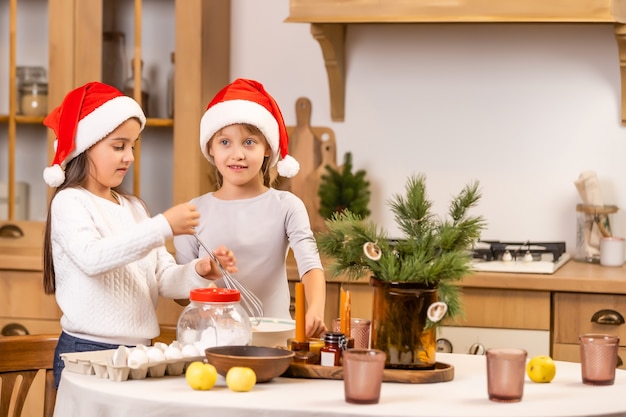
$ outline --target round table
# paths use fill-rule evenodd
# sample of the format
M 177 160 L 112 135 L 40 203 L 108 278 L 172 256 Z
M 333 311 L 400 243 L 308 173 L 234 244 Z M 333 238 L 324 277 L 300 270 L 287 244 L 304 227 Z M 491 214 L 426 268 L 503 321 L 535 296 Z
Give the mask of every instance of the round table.
M 221 376 L 215 387 L 208 391 L 194 391 L 187 385 L 184 376 L 155 378 L 117 382 L 97 377 L 64 371 L 57 396 L 55 417 L 85 416 L 120 417 L 238 416 L 270 415 L 274 417 L 301 416 L 444 416 L 448 417 L 459 416 L 626 416 L 626 402 L 622 399 L 626 391 L 626 370 L 617 370 L 615 384 L 610 386 L 591 386 L 582 384 L 580 364 L 556 361 L 557 373 L 552 383 L 538 384 L 526 378 L 523 400 L 517 403 L 496 403 L 487 399 L 485 356 L 437 353 L 437 360 L 454 366 L 455 375 L 453 381 L 425 384 L 383 383 L 380 402 L 374 405 L 358 405 L 345 403 L 342 380 L 276 378 L 268 383 L 258 384 L 249 392 L 243 393 L 230 392 Z

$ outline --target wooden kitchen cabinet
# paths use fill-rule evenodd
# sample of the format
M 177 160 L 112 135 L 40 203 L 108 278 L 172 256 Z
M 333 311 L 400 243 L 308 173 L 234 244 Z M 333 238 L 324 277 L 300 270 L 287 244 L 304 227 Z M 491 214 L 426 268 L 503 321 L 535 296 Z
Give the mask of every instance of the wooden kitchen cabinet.
M 0 238 L 0 330 L 12 322 L 21 325 L 31 334 L 60 333 L 60 321 L 61 313 L 54 296 L 45 294 L 43 290 L 42 261 L 43 224 L 39 222 L 16 222 L 20 229 L 24 231 L 24 236 L 19 238 Z M 0 227 L 7 225 L 0 221 Z
M 9 51 L 9 59 L 0 62 L 8 67 L 10 89 L 0 89 L 0 95 L 6 95 L 7 111 L 0 107 L 0 146 L 6 145 L 8 164 L 0 163 L 0 179 L 8 182 L 8 214 L 5 220 L 22 228 L 26 237 L 6 243 L 0 242 L 0 327 L 11 322 L 21 322 L 32 333 L 54 333 L 60 331 L 60 314 L 54 298 L 43 293 L 41 273 L 41 251 L 44 222 L 34 218 L 34 228 L 14 218 L 15 187 L 20 178 L 15 175 L 17 165 L 32 170 L 33 181 L 43 184 L 41 177 L 43 168 L 52 160 L 54 134 L 42 125 L 43 117 L 29 117 L 16 114 L 14 91 L 16 66 L 20 65 L 21 48 L 32 46 L 16 39 L 33 30 L 33 21 L 22 13 L 30 13 L 33 7 L 47 16 L 48 32 L 44 43 L 48 53 L 48 105 L 50 109 L 60 104 L 68 91 L 87 82 L 101 79 L 103 15 L 113 0 L 76 1 L 72 0 L 0 0 L 0 9 L 7 10 L 9 25 L 0 27 L 0 31 L 7 31 L 8 45 L 0 45 Z M 173 175 L 172 204 L 181 203 L 213 189 L 213 174 L 198 145 L 200 120 L 206 105 L 216 92 L 230 81 L 230 0 L 165 0 L 171 3 L 175 13 L 164 17 L 175 20 L 175 32 L 170 35 L 175 41 L 176 66 L 175 75 L 175 119 L 149 118 L 141 141 L 146 149 L 150 144 L 151 131 L 165 129 L 170 131 L 172 150 L 170 162 L 160 167 Z M 127 44 L 128 59 L 135 54 L 141 59 L 142 46 L 141 41 L 142 27 L 154 31 L 162 30 L 159 19 L 144 20 L 139 13 L 132 23 L 137 31 L 134 45 Z M 159 319 L 164 325 L 175 325 L 183 308 L 171 300 L 160 299 L 157 311 Z M 41 163 L 32 163 L 32 153 L 17 152 L 24 133 L 41 142 Z M 140 155 L 136 160 L 132 188 L 139 193 L 139 185 L 151 181 L 151 177 L 142 172 Z M 163 2 L 154 0 L 115 0 L 137 10 Z M 19 22 L 27 22 L 30 26 L 17 26 Z M 17 19 L 17 9 L 22 15 Z
M 459 318 L 453 322 L 446 323 L 446 325 L 453 326 L 529 330 L 550 330 L 550 291 L 535 291 L 488 288 L 462 288 L 462 301 L 465 314 L 465 318 Z
M 8 60 L 1 62 L 8 67 L 9 88 L 1 90 L 6 108 L 0 108 L 0 146 L 6 147 L 7 164 L 0 164 L 5 172 L 0 173 L 0 180 L 7 183 L 7 214 L 4 220 L 15 221 L 16 190 L 21 170 L 27 170 L 29 180 L 37 190 L 31 201 L 36 201 L 38 214 L 45 213 L 45 186 L 41 178 L 41 170 L 52 159 L 54 134 L 42 125 L 43 117 L 19 116 L 15 105 L 16 67 L 22 64 L 26 49 L 31 50 L 29 43 L 37 41 L 37 48 L 41 47 L 42 41 L 26 35 L 38 27 L 27 14 L 47 14 L 48 31 L 43 50 L 47 52 L 48 110 L 60 104 L 68 91 L 87 82 L 101 79 L 103 23 L 104 10 L 114 4 L 123 4 L 135 12 L 131 25 L 134 31 L 133 44 L 126 44 L 128 58 L 136 58 L 136 69 L 142 56 L 142 33 L 161 30 L 161 18 L 173 19 L 175 29 L 171 36 L 175 43 L 176 70 L 175 77 L 175 119 L 149 118 L 141 142 L 145 148 L 150 146 L 150 133 L 167 129 L 171 132 L 171 162 L 158 168 L 170 172 L 173 182 L 170 205 L 186 201 L 214 188 L 214 175 L 198 146 L 199 124 L 205 106 L 217 91 L 230 81 L 230 0 L 169 0 L 175 13 L 164 17 L 148 13 L 145 21 L 141 11 L 153 5 L 158 8 L 161 1 L 149 0 L 96 0 L 85 2 L 70 0 L 0 0 L 0 8 L 7 10 L 9 25 L 0 28 L 7 33 L 1 39 L 8 39 L 8 45 L 0 45 L 9 51 Z M 141 151 L 137 149 L 132 180 L 132 191 L 142 197 L 141 189 L 152 180 L 152 176 L 142 170 Z M 19 151 L 24 134 L 41 140 L 41 155 L 36 156 L 38 163 L 32 164 L 32 152 Z M 170 53 L 166 51 L 168 61 L 163 63 L 163 74 L 167 73 Z M 136 85 L 141 85 L 141 72 L 135 72 Z M 44 216 L 39 214 L 36 220 L 41 221 Z M 157 190 L 160 184 L 152 184 Z
M 592 323 L 592 318 L 598 311 L 609 310 L 602 320 L 611 322 L 616 317 L 626 317 L 626 267 L 618 268 L 603 267 L 597 264 L 570 261 L 553 274 L 529 274 L 489 272 L 478 272 L 467 276 L 457 284 L 462 287 L 462 300 L 465 316 L 443 324 L 443 337 L 458 336 L 464 342 L 471 339 L 480 343 L 486 340 L 499 344 L 527 343 L 558 360 L 579 361 L 578 344 L 578 334 L 586 332 L 599 332 L 619 335 L 621 341 L 620 356 L 626 361 L 626 324 L 614 324 Z M 327 278 L 327 291 L 325 320 L 328 327 L 339 314 L 339 290 L 341 286 L 352 291 L 353 297 L 352 312 L 354 317 L 371 318 L 373 291 L 366 279 L 351 281 Z M 288 277 L 292 286 L 298 280 L 297 271 L 293 259 L 288 259 Z M 463 352 L 455 347 L 455 352 Z
M 620 349 L 619 356 L 626 361 L 626 325 L 623 320 L 626 315 L 626 295 L 596 294 L 557 292 L 553 296 L 554 309 L 553 356 L 557 360 L 580 362 L 579 345 L 578 336 L 585 333 L 603 333 L 620 336 Z M 626 369 L 623 364 L 621 368 Z
M 53 334 L 60 333 L 61 329 L 59 322 L 61 315 L 54 296 L 45 295 L 42 289 L 43 283 L 41 271 L 28 271 L 0 270 L 0 329 L 11 323 L 21 324 L 31 334 Z

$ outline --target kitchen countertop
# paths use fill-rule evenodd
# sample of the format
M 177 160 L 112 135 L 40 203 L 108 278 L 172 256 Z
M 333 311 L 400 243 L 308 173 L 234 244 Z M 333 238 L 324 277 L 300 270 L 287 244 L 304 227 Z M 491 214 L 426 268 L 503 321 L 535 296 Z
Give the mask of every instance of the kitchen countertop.
M 553 291 L 618 294 L 626 294 L 626 267 L 605 267 L 595 264 L 581 262 L 570 260 L 553 274 L 531 274 L 517 273 L 483 272 L 473 274 L 463 279 L 460 285 L 467 287 L 533 290 L 544 291 Z
M 458 284 L 464 287 L 471 288 L 487 288 L 537 291 L 555 291 L 618 294 L 626 294 L 626 267 L 605 267 L 595 264 L 581 262 L 570 260 L 553 274 L 536 274 L 493 272 L 477 272 L 467 276 Z M 357 280 L 348 280 L 344 278 L 331 278 L 327 275 L 327 282 L 348 282 L 369 285 L 369 277 L 364 277 Z M 293 258 L 288 258 L 288 276 L 290 280 L 297 280 L 297 270 Z
M 535 274 L 492 272 L 477 272 L 464 278 L 458 285 L 469 288 L 485 288 L 539 291 L 555 291 L 618 294 L 626 294 L 626 267 L 604 267 L 599 265 L 570 260 L 553 274 Z M 42 271 L 42 254 L 44 222 L 16 222 L 24 231 L 24 237 L 16 239 L 0 238 L 0 270 Z M 287 263 L 287 275 L 291 281 L 298 281 L 298 276 L 295 261 L 290 253 Z M 327 282 L 332 283 L 348 282 L 346 278 L 331 278 L 327 274 Z M 350 282 L 369 286 L 369 277 L 364 277 Z

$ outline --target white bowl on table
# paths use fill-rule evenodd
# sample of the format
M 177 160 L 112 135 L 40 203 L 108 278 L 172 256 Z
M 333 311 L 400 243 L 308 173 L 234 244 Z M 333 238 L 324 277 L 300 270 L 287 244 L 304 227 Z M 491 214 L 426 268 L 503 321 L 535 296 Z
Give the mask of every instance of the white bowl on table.
M 259 323 L 255 325 L 255 320 L 251 318 L 252 326 L 252 336 L 251 345 L 255 346 L 278 347 L 287 347 L 287 340 L 295 336 L 295 320 L 272 318 L 262 318 Z

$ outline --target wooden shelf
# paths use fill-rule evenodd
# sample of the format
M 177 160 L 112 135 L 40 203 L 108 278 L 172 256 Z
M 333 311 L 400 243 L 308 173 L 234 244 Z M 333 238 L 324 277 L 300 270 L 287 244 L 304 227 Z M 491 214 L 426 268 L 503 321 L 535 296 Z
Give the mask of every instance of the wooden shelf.
M 571 23 L 612 23 L 619 51 L 622 105 L 622 124 L 626 124 L 626 0 L 571 0 L 564 2 L 553 2 L 542 0 L 462 0 L 455 2 L 435 2 L 428 0 L 416 0 L 409 2 L 402 0 L 354 0 L 339 2 L 332 0 L 290 0 L 289 17 L 284 21 L 292 23 L 310 23 L 312 36 L 320 43 L 329 80 L 331 117 L 335 121 L 343 121 L 345 117 L 345 41 L 347 25 L 365 23 Z
M 151 127 L 173 127 L 174 123 L 173 119 L 165 118 L 147 118 L 146 122 L 146 126 Z
M 153 127 L 173 127 L 174 123 L 173 119 L 165 118 L 147 118 L 146 122 L 146 126 Z M 14 117 L 17 124 L 30 124 L 43 125 L 44 116 L 20 116 L 18 115 Z M 9 115 L 4 114 L 0 114 L 0 123 L 7 123 L 9 120 Z
M 45 116 L 26 116 L 16 115 L 15 120 L 17 124 L 42 124 Z M 0 114 L 0 123 L 5 123 L 9 121 L 9 115 L 5 114 Z

